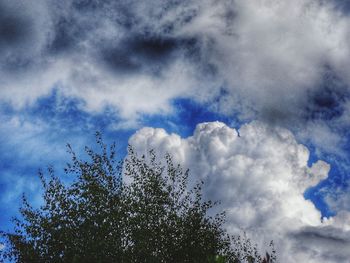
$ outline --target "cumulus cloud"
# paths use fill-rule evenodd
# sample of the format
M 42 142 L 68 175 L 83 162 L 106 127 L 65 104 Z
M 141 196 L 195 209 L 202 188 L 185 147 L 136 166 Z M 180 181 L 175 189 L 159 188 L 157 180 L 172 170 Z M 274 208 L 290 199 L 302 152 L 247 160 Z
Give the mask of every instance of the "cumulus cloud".
M 244 125 L 238 130 L 231 128 L 220 122 L 198 124 L 192 137 L 182 138 L 176 134 L 169 134 L 162 129 L 144 128 L 138 131 L 130 138 L 129 142 L 139 153 L 146 154 L 151 149 L 155 149 L 160 154 L 169 153 L 173 156 L 175 161 L 190 169 L 193 180 L 204 180 L 204 196 L 213 200 L 221 200 L 221 207 L 227 211 L 227 227 L 233 233 L 237 233 L 243 229 L 260 241 L 268 242 L 269 239 L 274 239 L 278 247 L 281 262 L 346 262 L 350 255 L 346 248 L 350 240 L 350 234 L 348 226 L 348 216 L 341 213 L 334 218 L 322 220 L 320 212 L 316 209 L 312 202 L 304 198 L 303 194 L 309 187 L 317 185 L 321 181 L 327 178 L 330 167 L 326 162 L 320 160 L 308 166 L 309 152 L 306 147 L 298 143 L 291 132 L 283 128 L 272 128 L 261 122 L 255 122 Z

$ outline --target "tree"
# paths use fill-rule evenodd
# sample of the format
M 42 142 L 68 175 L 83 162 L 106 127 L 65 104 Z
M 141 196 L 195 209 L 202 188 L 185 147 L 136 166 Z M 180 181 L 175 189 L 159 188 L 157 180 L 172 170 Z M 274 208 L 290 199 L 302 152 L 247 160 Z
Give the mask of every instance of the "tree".
M 165 155 L 165 166 L 158 162 L 154 151 L 150 151 L 148 156 L 138 156 L 129 146 L 127 159 L 123 162 L 117 161 L 114 143 L 109 149 L 103 142 L 100 133 L 96 133 L 96 140 L 101 152 L 96 152 L 86 146 L 86 152 L 89 157 L 89 162 L 79 159 L 69 144 L 68 149 L 72 159 L 64 171 L 75 178 L 72 184 L 66 185 L 56 176 L 52 168 L 48 168 L 48 180 L 43 172 L 38 172 L 43 188 L 43 205 L 38 208 L 32 207 L 24 195 L 20 210 L 21 218 L 14 218 L 14 233 L 1 233 L 7 240 L 6 248 L 1 252 L 2 259 L 23 263 L 33 262 L 40 263 L 92 262 L 101 263 L 119 262 L 126 263 L 201 262 L 264 262 L 255 249 L 247 252 L 246 246 L 229 236 L 224 229 L 224 212 L 209 217 L 208 212 L 216 203 L 202 200 L 201 190 L 203 182 L 198 183 L 195 187 L 189 189 L 188 182 L 189 172 L 174 164 L 170 155 Z M 123 182 L 123 177 L 128 177 L 128 183 Z

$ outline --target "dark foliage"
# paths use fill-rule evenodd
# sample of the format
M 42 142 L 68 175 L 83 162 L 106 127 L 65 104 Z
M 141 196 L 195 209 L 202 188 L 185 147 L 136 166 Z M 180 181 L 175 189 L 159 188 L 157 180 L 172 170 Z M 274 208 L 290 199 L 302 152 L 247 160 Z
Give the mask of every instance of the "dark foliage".
M 249 240 L 229 237 L 223 228 L 224 213 L 218 214 L 212 217 L 206 212 L 216 204 L 210 201 L 206 202 L 202 200 L 201 183 L 189 190 L 188 183 L 189 172 L 174 164 L 170 155 L 165 156 L 165 165 L 158 164 L 154 151 L 150 152 L 148 158 L 144 156 L 140 157 L 130 147 L 128 157 L 123 163 L 116 161 L 114 144 L 108 149 L 97 133 L 97 142 L 101 148 L 100 154 L 86 147 L 90 160 L 86 161 L 79 159 L 68 144 L 68 150 L 72 157 L 72 162 L 66 166 L 65 172 L 74 176 L 74 182 L 67 186 L 60 181 L 51 168 L 48 169 L 49 179 L 45 179 L 44 173 L 39 173 L 43 189 L 43 205 L 38 208 L 31 207 L 24 195 L 22 208 L 20 208 L 21 218 L 14 219 L 15 228 L 13 233 L 2 233 L 7 241 L 6 247 L 1 253 L 2 260 L 9 260 L 21 263 L 57 263 L 91 262 L 102 263 L 120 262 L 125 263 L 189 262 L 193 263 L 214 262 L 275 262 L 274 253 L 263 259 Z M 125 177 L 128 184 L 121 181 Z

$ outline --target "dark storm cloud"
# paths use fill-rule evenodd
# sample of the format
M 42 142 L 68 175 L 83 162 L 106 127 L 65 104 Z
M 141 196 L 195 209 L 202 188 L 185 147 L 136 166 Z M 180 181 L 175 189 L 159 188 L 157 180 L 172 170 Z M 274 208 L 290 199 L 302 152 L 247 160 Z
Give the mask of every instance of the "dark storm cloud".
M 150 73 L 162 71 L 172 59 L 176 59 L 175 55 L 185 54 L 189 58 L 200 55 L 197 51 L 199 41 L 192 37 L 175 36 L 174 32 L 177 26 L 189 23 L 196 16 L 196 12 L 187 12 L 176 20 L 158 24 L 156 20 L 163 17 L 174 8 L 181 5 L 182 1 L 168 1 L 155 13 L 149 14 L 154 16 L 146 17 L 138 10 L 139 5 L 134 2 L 114 1 L 69 0 L 51 3 L 47 6 L 49 15 L 44 26 L 47 27 L 48 35 L 44 48 L 40 55 L 44 59 L 48 59 L 52 56 L 56 57 L 70 52 L 76 55 L 87 56 L 88 59 L 93 58 L 95 62 L 108 65 L 112 71 L 123 73 L 137 72 L 141 70 Z M 7 41 L 22 41 L 26 39 L 35 39 L 36 35 L 29 31 L 35 26 L 36 31 L 41 31 L 40 25 L 35 25 L 27 22 L 23 16 L 19 14 L 7 21 L 10 27 L 4 24 L 4 33 L 9 34 Z M 33 43 L 28 41 L 27 46 L 29 52 Z
M 259 113 L 261 119 L 270 124 L 275 124 L 279 125 L 282 123 L 288 123 L 292 121 L 293 119 L 295 120 L 299 117 L 297 111 L 289 109 L 284 109 L 277 106 L 266 106 L 268 107 L 263 107 Z
M 101 27 L 100 22 L 112 19 L 114 17 L 110 14 L 115 14 L 114 10 L 107 9 L 104 7 L 112 1 L 96 1 L 74 0 L 62 0 L 64 1 L 50 3 L 49 11 L 52 24 L 50 41 L 47 45 L 47 50 L 49 55 L 53 54 L 56 55 L 63 52 L 70 51 L 78 52 L 79 51 L 77 47 L 81 42 L 88 42 L 88 45 L 93 45 L 90 42 L 89 36 L 96 34 Z M 95 35 L 93 39 L 97 40 Z M 113 38 L 112 34 L 110 38 Z
M 47 93 L 57 84 L 63 84 L 67 91 L 87 102 L 87 109 L 101 109 L 108 100 L 113 107 L 120 108 L 125 116 L 135 116 L 136 112 L 143 113 L 141 109 L 136 110 L 140 105 L 150 111 L 168 108 L 167 101 L 191 84 L 197 81 L 194 68 L 200 68 L 203 61 L 200 57 L 203 53 L 196 51 L 202 48 L 198 35 L 190 33 L 182 34 L 178 31 L 190 23 L 198 15 L 196 2 L 151 0 L 151 2 L 127 1 L 108 1 L 62 0 L 63 1 L 39 0 L 35 4 L 20 0 L 13 1 L 22 8 L 14 15 L 8 11 L 4 12 L 11 17 L 4 31 L 8 36 L 6 43 L 10 42 L 8 56 L 0 58 L 1 67 L 0 76 L 4 79 L 2 92 L 6 93 L 7 100 L 22 106 L 31 101 Z M 138 84 L 137 89 L 146 86 L 151 90 L 150 94 L 162 86 L 170 87 L 170 84 L 161 84 L 161 79 L 165 78 L 171 83 L 172 95 L 163 94 L 152 107 L 144 103 L 134 103 L 139 100 L 133 96 L 128 103 L 120 104 L 113 94 L 99 96 L 100 100 L 96 101 L 93 90 L 100 90 L 101 86 L 107 87 L 105 91 L 116 86 L 121 87 L 120 76 L 124 82 L 124 86 L 130 85 L 130 81 Z M 175 87 L 176 83 L 171 80 L 180 71 L 185 71 L 181 73 L 182 88 Z M 16 99 L 8 92 L 11 89 L 20 94 Z M 21 49 L 14 49 L 16 40 Z M 197 58 L 198 67 L 194 62 Z M 15 74 L 21 74 L 20 78 Z M 89 93 L 84 92 L 88 89 Z
M 350 253 L 348 249 L 350 245 L 350 233 L 338 228 L 335 228 L 331 226 L 327 226 L 325 227 L 307 227 L 303 229 L 298 232 L 291 234 L 291 238 L 297 241 L 293 244 L 300 250 L 304 250 L 306 254 L 307 253 L 317 255 L 317 259 L 319 259 L 323 262 L 345 262 L 349 259 Z
M 349 87 L 337 74 L 334 70 L 327 66 L 321 80 L 318 88 L 313 90 L 308 93 L 307 102 L 305 113 L 306 113 L 306 118 L 312 120 L 316 119 L 321 120 L 333 120 L 339 118 L 343 115 L 344 111 L 344 107 L 345 103 L 349 100 L 350 95 L 349 91 Z
M 319 82 L 315 83 L 316 87 L 307 88 L 306 96 L 300 98 L 296 100 L 291 100 L 289 104 L 284 104 L 283 98 L 281 98 L 281 103 L 274 103 L 270 105 L 265 105 L 259 113 L 262 119 L 271 124 L 286 124 L 284 125 L 298 124 L 302 125 L 309 121 L 321 120 L 322 121 L 328 121 L 335 120 L 343 116 L 345 110 L 344 106 L 350 99 L 349 86 L 337 75 L 335 71 L 328 67 L 325 68 L 324 73 Z
M 326 243 L 331 242 L 334 244 L 342 246 L 343 245 L 347 245 L 350 243 L 349 239 L 339 237 L 339 233 L 337 234 L 334 233 L 334 229 L 330 228 L 324 228 L 321 232 L 318 228 L 306 228 L 303 230 L 293 235 L 298 239 L 301 239 L 305 241 L 309 241 L 314 242 L 315 240 Z
M 93 11 L 100 8 L 103 4 L 104 1 L 96 0 L 74 0 L 76 1 L 72 1 L 72 4 L 75 9 L 82 11 Z M 110 1 L 106 1 L 104 2 L 108 2 Z
M 145 37 L 135 37 L 134 39 L 129 42 L 132 51 L 147 59 L 166 59 L 167 56 L 173 52 L 177 45 L 177 43 L 175 39 L 167 38 L 161 38 L 155 37 L 151 38 Z
M 48 45 L 48 51 L 54 53 L 52 54 L 58 53 L 62 51 L 66 51 L 72 48 L 73 48 L 76 43 L 79 36 L 82 32 L 78 30 L 74 24 L 74 21 L 70 21 L 72 20 L 68 18 L 60 18 L 55 25 L 54 28 L 53 34 L 54 36 L 52 40 Z
M 177 48 L 178 43 L 175 39 L 169 38 L 142 36 L 134 36 L 124 40 L 118 45 L 106 50 L 102 50 L 102 57 L 113 70 L 120 72 L 136 72 L 145 68 L 150 67 L 151 71 L 160 71 L 169 61 Z
M 179 56 L 186 54 L 190 54 L 197 42 L 193 39 L 186 39 L 163 36 L 135 35 L 123 40 L 116 45 L 101 50 L 101 57 L 109 66 L 111 70 L 122 73 L 136 73 L 142 70 L 151 73 L 158 73 L 165 69 L 167 65 Z
M 2 48 L 17 46 L 24 43 L 30 39 L 31 37 L 32 22 L 29 18 L 25 17 L 21 14 L 10 8 L 6 7 L 3 3 L 0 3 L 0 44 Z
M 350 13 L 350 1 L 346 0 L 332 0 L 333 3 L 336 9 L 344 14 L 349 15 Z M 323 0 L 324 3 L 327 0 Z
M 0 4 L 0 68 L 10 72 L 27 67 L 31 62 L 31 50 L 30 46 L 34 45 L 35 38 L 34 25 L 33 19 L 23 11 L 23 6 L 18 4 L 2 1 Z
M 346 90 L 340 91 L 342 90 L 336 90 L 328 87 L 324 87 L 309 95 L 310 97 L 310 102 L 307 106 L 307 114 L 309 118 L 313 119 L 330 120 L 335 119 L 341 117 L 344 112 L 344 106 L 343 108 L 344 103 L 349 99 L 349 95 Z

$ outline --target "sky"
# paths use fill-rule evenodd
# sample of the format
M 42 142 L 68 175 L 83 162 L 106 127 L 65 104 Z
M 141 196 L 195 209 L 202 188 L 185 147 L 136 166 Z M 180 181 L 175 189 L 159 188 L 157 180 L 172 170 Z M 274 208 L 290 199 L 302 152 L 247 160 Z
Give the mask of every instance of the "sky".
M 40 204 L 40 183 L 37 176 L 37 170 L 52 165 L 63 180 L 70 181 L 61 172 L 69 158 L 65 146 L 69 142 L 78 153 L 83 153 L 85 145 L 94 146 L 94 132 L 101 131 L 107 143 L 116 142 L 120 158 L 125 158 L 127 145 L 131 144 L 141 154 L 153 148 L 161 156 L 166 153 L 172 154 L 175 160 L 191 171 L 191 181 L 201 180 L 205 182 L 204 194 L 207 199 L 221 200 L 221 208 L 227 211 L 227 228 L 232 234 L 244 231 L 260 244 L 266 244 L 273 238 L 281 262 L 349 262 L 350 230 L 350 44 L 350 5 L 348 0 L 156 0 L 141 1 L 129 0 L 35 0 L 0 0 L 0 229 L 11 229 L 10 218 L 17 215 L 21 197 L 24 192 L 33 204 Z

